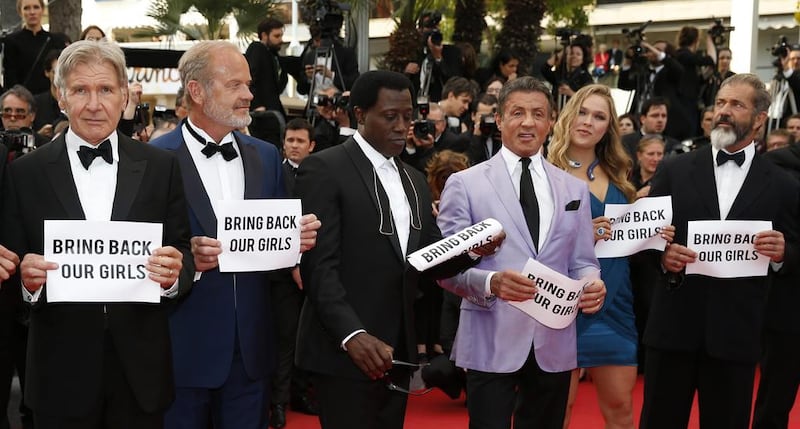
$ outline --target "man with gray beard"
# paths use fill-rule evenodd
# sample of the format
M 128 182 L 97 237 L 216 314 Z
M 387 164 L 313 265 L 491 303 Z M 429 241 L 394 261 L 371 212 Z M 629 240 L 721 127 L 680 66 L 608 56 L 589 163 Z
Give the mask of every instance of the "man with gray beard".
M 175 152 L 178 158 L 185 187 L 192 233 L 191 246 L 196 268 L 196 291 L 178 303 L 169 318 L 175 376 L 176 398 L 166 415 L 165 428 L 207 429 L 210 420 L 214 428 L 261 429 L 267 427 L 267 412 L 269 405 L 269 377 L 274 361 L 269 282 L 266 272 L 223 273 L 218 270 L 218 255 L 223 251 L 217 239 L 217 205 L 222 200 L 285 198 L 285 190 L 281 157 L 273 145 L 238 132 L 250 123 L 251 79 L 247 61 L 235 45 L 221 41 L 198 42 L 182 56 L 178 66 L 185 94 L 184 101 L 189 110 L 188 118 L 172 132 L 152 141 L 152 145 Z M 301 217 L 301 251 L 313 247 L 320 222 L 312 214 Z
M 764 308 L 769 283 L 775 278 L 796 275 L 798 256 L 797 222 L 800 187 L 792 178 L 771 163 L 755 155 L 754 138 L 766 120 L 770 98 L 762 82 L 753 74 L 738 74 L 724 81 L 716 97 L 710 146 L 665 161 L 652 183 L 651 196 L 671 196 L 676 236 L 659 258 L 665 280 L 656 286 L 643 342 L 646 346 L 645 389 L 640 428 L 687 428 L 694 393 L 698 393 L 701 427 L 746 429 L 749 424 L 755 369 L 761 354 Z M 698 274 L 685 275 L 686 265 L 697 261 L 698 253 L 687 246 L 687 223 L 696 220 L 771 221 L 772 228 L 755 235 L 753 251 L 770 258 L 768 275 L 758 277 L 718 278 Z

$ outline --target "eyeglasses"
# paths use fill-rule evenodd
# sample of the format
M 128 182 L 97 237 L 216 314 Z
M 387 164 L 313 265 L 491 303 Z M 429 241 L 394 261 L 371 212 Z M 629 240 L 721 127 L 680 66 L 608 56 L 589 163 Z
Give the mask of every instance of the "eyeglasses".
M 420 363 L 416 364 L 398 360 L 392 360 L 392 366 L 403 366 L 412 368 L 412 375 L 409 389 L 406 389 L 395 384 L 388 372 L 384 374 L 383 381 L 388 390 L 414 396 L 421 396 L 430 392 L 434 389 L 425 387 L 424 382 L 421 377 L 421 370 L 430 363 Z M 422 387 L 415 388 L 415 386 L 420 386 Z
M 6 119 L 22 119 L 28 116 L 28 111 L 23 109 L 16 109 L 12 111 L 11 109 L 5 109 L 2 113 L 2 117 Z

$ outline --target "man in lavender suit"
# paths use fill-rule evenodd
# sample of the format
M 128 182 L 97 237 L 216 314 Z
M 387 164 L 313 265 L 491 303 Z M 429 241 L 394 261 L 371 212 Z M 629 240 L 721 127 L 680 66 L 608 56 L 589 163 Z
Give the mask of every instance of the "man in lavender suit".
M 562 428 L 569 387 L 570 370 L 576 367 L 576 334 L 574 322 L 565 329 L 550 329 L 511 305 L 508 301 L 523 301 L 533 298 L 537 292 L 533 282 L 520 273 L 529 257 L 576 280 L 600 269 L 595 256 L 588 187 L 582 182 L 543 160 L 540 149 L 553 124 L 553 102 L 546 86 L 534 78 L 523 77 L 506 84 L 500 93 L 496 122 L 502 134 L 503 148 L 487 162 L 450 176 L 441 197 L 438 223 L 445 237 L 489 216 L 503 224 L 507 238 L 496 254 L 486 257 L 476 266 L 455 277 L 440 282 L 443 287 L 463 297 L 459 327 L 453 350 L 457 366 L 467 369 L 467 386 L 470 429 L 510 429 L 513 414 L 515 428 Z M 579 305 L 584 313 L 595 313 L 601 308 L 606 291 L 603 282 L 598 279 L 588 285 Z

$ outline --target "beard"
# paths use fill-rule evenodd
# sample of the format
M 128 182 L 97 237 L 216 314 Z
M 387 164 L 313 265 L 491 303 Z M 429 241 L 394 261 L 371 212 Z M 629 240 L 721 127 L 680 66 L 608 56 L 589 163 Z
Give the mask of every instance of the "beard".
M 731 146 L 745 139 L 751 131 L 753 124 L 753 119 L 747 123 L 743 123 L 735 122 L 731 117 L 726 115 L 715 120 L 713 126 L 710 136 L 711 143 L 714 148 L 720 150 Z M 732 128 L 723 128 L 719 127 L 720 123 L 724 123 L 732 126 Z
M 233 109 L 226 109 L 211 98 L 210 98 L 208 103 L 203 105 L 203 111 L 204 115 L 216 122 L 236 129 L 241 129 L 246 127 L 251 123 L 252 119 L 249 115 L 245 116 L 238 116 Z

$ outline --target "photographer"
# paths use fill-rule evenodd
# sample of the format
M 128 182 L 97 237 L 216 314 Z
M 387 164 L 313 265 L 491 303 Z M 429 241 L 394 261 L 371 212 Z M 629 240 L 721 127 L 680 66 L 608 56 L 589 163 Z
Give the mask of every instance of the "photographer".
M 315 153 L 339 144 L 355 133 L 355 129 L 351 128 L 351 120 L 347 106 L 349 99 L 349 92 L 342 93 L 333 85 L 328 82 L 319 86 L 316 91 L 317 95 L 314 98 L 315 113 L 314 124 L 315 145 L 314 150 Z
M 789 117 L 800 112 L 800 45 L 796 44 L 790 45 L 784 36 L 772 49 L 772 55 L 778 58 L 772 64 L 779 68 L 770 86 L 770 94 L 772 98 L 772 103 L 768 111 L 769 119 L 767 132 L 778 128 L 786 127 L 786 123 Z
M 411 62 L 406 65 L 404 72 L 412 81 L 418 95 L 428 96 L 430 102 L 437 102 L 441 100 L 444 84 L 453 77 L 464 76 L 463 56 L 460 49 L 453 45 L 443 44 L 443 37 L 439 27 L 442 17 L 440 12 L 425 12 L 418 21 L 418 28 L 421 38 L 422 49 L 419 62 Z
M 2 134 L 2 143 L 8 146 L 10 159 L 17 158 L 50 141 L 45 137 L 33 132 L 32 127 L 36 114 L 34 99 L 32 94 L 23 85 L 15 85 L 0 96 L 0 108 L 2 112 L 2 123 L 5 130 Z
M 700 96 L 700 88 L 703 82 L 702 68 L 706 67 L 712 72 L 715 64 L 716 50 L 711 32 L 707 33 L 705 39 L 706 54 L 697 51 L 700 41 L 699 31 L 696 27 L 686 26 L 680 30 L 677 41 L 679 47 L 676 53 L 676 59 L 683 66 L 684 72 L 681 77 L 679 95 L 681 106 L 690 122 L 683 127 L 689 128 L 690 136 L 696 135 L 699 131 L 698 120 L 700 116 L 699 104 L 704 103 Z
M 571 42 L 566 49 L 567 56 L 565 61 L 561 59 L 554 53 L 547 61 L 540 70 L 544 78 L 551 84 L 553 96 L 555 100 L 560 100 L 561 107 L 577 90 L 585 86 L 594 82 L 588 70 L 588 66 L 592 61 L 587 47 L 577 42 Z
M 443 109 L 435 103 L 430 103 L 429 112 L 422 118 L 416 121 L 408 131 L 406 149 L 401 155 L 401 159 L 420 171 L 424 172 L 428 162 L 434 154 L 443 150 L 450 150 L 460 153 L 467 152 L 469 144 L 469 138 L 467 134 L 454 134 L 447 126 Z
M 500 133 L 495 121 L 495 117 L 498 101 L 494 95 L 483 95 L 478 101 L 473 117 L 474 128 L 472 132 L 470 146 L 468 153 L 471 164 L 474 165 L 489 159 L 497 153 L 502 145 L 500 137 Z
M 690 121 L 681 106 L 679 94 L 680 84 L 684 71 L 683 66 L 674 58 L 674 49 L 667 41 L 657 41 L 652 45 L 642 39 L 645 35 L 641 34 L 641 39 L 634 43 L 626 54 L 620 74 L 618 84 L 620 89 L 636 91 L 631 112 L 639 114 L 645 101 L 653 97 L 664 97 L 670 106 L 667 127 L 663 134 L 680 140 L 692 137 L 692 132 L 684 125 Z
M 305 77 L 297 80 L 297 93 L 305 95 L 311 91 L 312 83 L 314 87 L 326 84 L 333 84 L 341 91 L 348 91 L 359 75 L 358 64 L 354 49 L 344 46 L 338 36 L 341 26 L 341 22 L 334 28 L 324 28 L 320 22 L 314 22 L 309 27 L 311 37 L 300 56 Z

